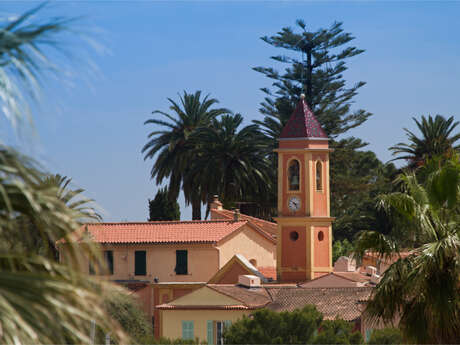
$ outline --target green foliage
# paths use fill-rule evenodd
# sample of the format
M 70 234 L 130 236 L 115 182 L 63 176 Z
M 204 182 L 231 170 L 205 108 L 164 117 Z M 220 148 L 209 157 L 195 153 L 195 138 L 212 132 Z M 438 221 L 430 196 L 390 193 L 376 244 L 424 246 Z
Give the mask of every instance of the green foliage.
M 169 198 L 169 194 L 166 188 L 164 189 L 160 189 L 153 200 L 148 199 L 149 207 L 149 221 L 161 221 L 176 220 L 180 220 L 180 209 L 179 205 L 176 200 L 172 200 Z
M 368 151 L 360 151 L 364 144 L 358 139 L 350 138 L 333 143 L 334 150 L 331 154 L 330 160 L 331 190 L 331 215 L 337 218 L 333 223 L 334 240 L 347 239 L 351 242 L 359 231 L 373 229 L 383 233 L 389 233 L 388 225 L 389 221 L 387 216 L 375 208 L 377 195 L 392 191 L 392 180 L 396 177 L 397 171 L 393 164 L 385 165 L 377 159 L 375 153 Z
M 53 183 L 46 183 L 49 176 L 37 163 L 6 145 L 0 145 L 0 343 L 11 344 L 51 343 L 55 344 L 74 343 L 90 343 L 90 330 L 92 320 L 105 331 L 110 331 L 116 342 L 127 343 L 129 339 L 105 311 L 101 301 L 106 294 L 110 295 L 115 290 L 113 285 L 86 275 L 78 270 L 81 255 L 99 258 L 100 254 L 97 248 L 91 244 L 81 246 L 72 241 L 74 233 L 79 229 L 85 213 L 80 204 L 71 200 L 74 193 Z M 42 4 L 11 21 L 3 20 L 0 24 L 0 99 L 2 112 L 14 126 L 20 127 L 30 114 L 28 101 L 35 99 L 40 88 L 40 75 L 54 70 L 55 66 L 48 58 L 48 50 L 41 50 L 46 46 L 60 45 L 57 34 L 68 29 L 68 19 L 53 18 L 40 22 L 36 19 Z M 65 241 L 68 254 L 66 264 L 57 263 L 51 253 L 55 250 L 55 243 L 59 240 Z M 33 245 L 40 238 L 40 251 Z
M 297 24 L 300 32 L 295 32 L 290 28 L 286 27 L 273 36 L 263 36 L 262 40 L 275 47 L 284 49 L 290 52 L 294 52 L 295 56 L 278 55 L 271 58 L 275 61 L 287 64 L 287 67 L 282 74 L 270 67 L 256 67 L 255 70 L 263 74 L 273 81 L 274 92 L 264 87 L 262 90 L 267 96 L 261 106 L 260 112 L 265 115 L 264 122 L 256 121 L 266 129 L 267 133 L 272 139 L 276 140 L 295 107 L 301 93 L 305 93 L 307 102 L 317 117 L 327 134 L 333 138 L 363 123 L 371 114 L 363 110 L 351 112 L 351 105 L 358 90 L 366 84 L 362 81 L 347 89 L 343 74 L 347 70 L 346 61 L 351 58 L 360 54 L 365 51 L 355 47 L 346 45 L 355 38 L 350 34 L 343 32 L 342 23 L 334 22 L 329 29 L 320 29 L 316 31 L 307 31 L 305 22 L 298 20 Z
M 139 302 L 135 297 L 128 295 L 128 291 L 121 290 L 108 296 L 107 296 L 104 302 L 105 308 L 110 316 L 119 323 L 124 331 L 134 340 L 138 342 L 151 336 L 153 332 L 151 325 L 147 320 L 147 317 L 141 308 Z M 101 336 L 100 343 L 103 343 L 103 338 Z
M 267 146 L 265 137 L 260 131 L 257 125 L 250 125 L 240 128 L 244 118 L 239 114 L 225 115 L 213 120 L 211 126 L 197 129 L 191 136 L 196 148 L 195 155 L 189 171 L 185 178 L 184 191 L 188 192 L 188 188 L 195 188 L 198 184 L 201 188 L 203 201 L 207 201 L 209 196 L 218 195 L 226 208 L 230 208 L 237 202 L 256 195 L 267 195 L 268 191 L 267 185 L 269 180 L 269 167 L 265 151 Z
M 183 96 L 179 96 L 180 104 L 169 98 L 171 114 L 156 109 L 152 114 L 162 116 L 147 120 L 144 124 L 150 124 L 163 127 L 154 129 L 148 136 L 148 141 L 143 148 L 144 159 L 155 159 L 151 172 L 151 177 L 158 185 L 165 179 L 169 179 L 168 189 L 171 200 L 177 199 L 179 193 L 182 187 L 186 202 L 192 204 L 192 219 L 201 219 L 201 197 L 202 193 L 199 184 L 185 192 L 184 177 L 195 158 L 195 152 L 197 148 L 190 138 L 192 134 L 197 128 L 208 127 L 217 116 L 231 112 L 224 108 L 212 108 L 218 101 L 208 96 L 201 98 L 201 91 L 197 91 L 193 94 L 188 94 L 185 90 Z
M 232 324 L 230 328 L 224 333 L 225 343 L 232 344 L 303 344 L 310 343 L 321 323 L 322 319 L 322 315 L 318 312 L 314 306 L 305 306 L 303 309 L 299 309 L 292 312 L 275 312 L 267 309 L 257 310 L 250 317 L 246 317 Z
M 353 249 L 353 244 L 351 243 L 346 239 L 342 240 L 343 241 L 338 240 L 334 241 L 332 251 L 333 249 L 333 262 L 335 262 L 339 257 L 344 256 L 348 256 L 353 252 L 354 248 Z
M 339 319 L 335 320 L 325 320 L 322 322 L 320 331 L 311 344 L 363 344 L 363 338 L 359 330 L 353 331 L 353 325 L 349 322 L 342 320 Z
M 405 159 L 408 163 L 408 167 L 412 169 L 424 164 L 427 160 L 440 156 L 451 157 L 455 150 L 459 153 L 460 144 L 455 145 L 460 138 L 460 133 L 452 133 L 459 123 L 458 121 L 454 122 L 454 117 L 452 116 L 447 119 L 438 114 L 434 119 L 431 115 L 427 118 L 423 115 L 420 121 L 415 118 L 413 118 L 421 134 L 421 138 L 404 127 L 409 143 L 400 143 L 390 148 L 394 156 L 400 155 L 393 160 L 398 160 Z
M 337 320 L 331 321 L 322 319 L 322 314 L 318 312 L 314 306 L 308 305 L 301 309 L 297 309 L 291 312 L 276 312 L 271 310 L 265 309 L 255 311 L 250 317 L 245 316 L 234 324 L 224 333 L 225 343 L 230 344 L 362 344 L 363 340 L 359 331 L 352 332 L 352 324 L 343 320 Z
M 400 330 L 395 328 L 383 328 L 385 329 L 381 329 L 373 330 L 373 331 L 369 340 L 366 344 L 375 345 L 382 345 L 401 344 L 403 340 L 402 337 Z
M 404 229 L 406 236 L 411 239 L 414 245 L 409 256 L 401 258 L 388 268 L 378 286 L 373 299 L 367 304 L 366 315 L 372 320 L 380 319 L 389 324 L 400 315 L 399 328 L 407 341 L 421 343 L 457 343 L 460 332 L 460 289 L 459 285 L 460 263 L 460 163 L 457 155 L 440 165 L 440 160 L 429 161 L 421 169 L 426 177 L 423 183 L 419 182 L 414 172 L 408 172 L 399 176 L 398 181 L 401 191 L 380 196 L 379 206 L 385 213 L 398 216 L 403 223 L 401 227 L 396 223 L 392 233 L 385 235 L 374 232 L 364 232 L 359 236 L 356 247 L 358 257 L 368 250 L 378 253 L 381 258 L 390 257 L 397 257 L 403 248 L 393 233 Z

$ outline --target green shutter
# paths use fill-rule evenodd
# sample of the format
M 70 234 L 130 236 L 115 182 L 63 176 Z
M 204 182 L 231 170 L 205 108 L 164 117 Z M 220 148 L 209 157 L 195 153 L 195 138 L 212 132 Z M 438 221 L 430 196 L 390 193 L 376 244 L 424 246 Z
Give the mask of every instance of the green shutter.
M 188 274 L 188 255 L 187 250 L 177 250 L 176 253 L 176 265 L 175 270 L 176 274 L 180 275 L 184 275 Z
M 365 334 L 365 340 L 366 342 L 369 341 L 370 338 L 373 330 L 371 329 L 366 329 Z
M 113 260 L 113 251 L 109 250 L 104 252 L 106 263 L 108 269 L 108 273 L 111 275 L 113 275 L 114 271 Z
M 146 275 L 146 251 L 135 251 L 135 275 Z
M 207 323 L 207 341 L 208 345 L 213 345 L 214 341 L 213 322 L 212 320 L 208 320 Z
M 193 340 L 194 338 L 194 322 L 192 321 L 184 321 L 183 319 L 182 324 L 182 339 L 187 340 Z
M 189 328 L 189 339 L 194 340 L 195 336 L 194 338 L 194 322 L 192 321 L 190 321 Z

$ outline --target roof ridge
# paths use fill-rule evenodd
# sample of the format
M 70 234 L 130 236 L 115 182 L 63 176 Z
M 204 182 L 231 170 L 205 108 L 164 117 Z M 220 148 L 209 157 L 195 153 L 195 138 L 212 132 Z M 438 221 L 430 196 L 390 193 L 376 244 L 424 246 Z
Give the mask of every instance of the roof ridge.
M 271 224 L 272 225 L 277 225 L 277 223 L 266 220 L 256 217 L 244 214 L 245 213 L 240 213 L 240 216 L 249 217 L 247 218 L 255 219 L 262 222 Z M 228 212 L 233 212 L 233 211 L 226 209 L 219 210 L 215 209 L 213 209 L 210 211 L 219 212 L 223 211 Z
M 188 224 L 211 223 L 245 223 L 249 221 L 245 220 L 240 220 L 236 221 L 234 220 L 226 219 L 224 220 L 187 220 L 181 221 L 183 220 L 175 221 L 161 221 L 129 222 L 96 222 L 84 223 L 83 226 L 92 225 L 139 225 L 162 224 Z

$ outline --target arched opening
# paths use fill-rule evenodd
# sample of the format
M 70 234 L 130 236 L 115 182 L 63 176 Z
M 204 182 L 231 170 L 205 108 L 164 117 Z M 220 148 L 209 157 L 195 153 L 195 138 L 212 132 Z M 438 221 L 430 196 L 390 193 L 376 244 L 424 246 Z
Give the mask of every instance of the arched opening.
M 323 231 L 320 231 L 318 234 L 318 239 L 319 241 L 323 241 L 324 239 L 324 235 Z
M 300 165 L 298 161 L 294 159 L 294 160 L 291 161 L 289 165 L 288 174 L 289 190 L 299 190 L 300 188 Z
M 255 259 L 250 259 L 249 261 L 253 266 L 257 268 L 257 260 Z
M 297 231 L 292 231 L 289 235 L 291 240 L 293 241 L 297 241 L 299 237 L 299 235 Z
M 323 190 L 323 177 L 322 179 L 323 174 L 322 163 L 321 161 L 317 161 L 316 164 L 316 190 L 320 191 Z

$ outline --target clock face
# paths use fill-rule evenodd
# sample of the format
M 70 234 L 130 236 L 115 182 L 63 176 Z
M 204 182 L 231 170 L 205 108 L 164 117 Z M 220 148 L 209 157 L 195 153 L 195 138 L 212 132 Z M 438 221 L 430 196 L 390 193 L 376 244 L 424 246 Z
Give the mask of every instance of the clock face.
M 290 211 L 295 212 L 299 210 L 301 205 L 301 203 L 300 198 L 296 196 L 293 196 L 289 198 L 288 203 L 288 207 Z

